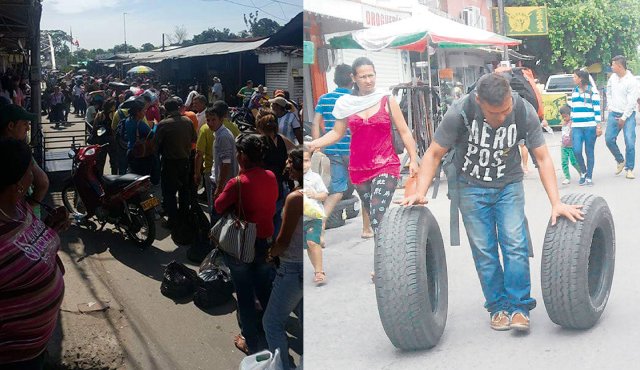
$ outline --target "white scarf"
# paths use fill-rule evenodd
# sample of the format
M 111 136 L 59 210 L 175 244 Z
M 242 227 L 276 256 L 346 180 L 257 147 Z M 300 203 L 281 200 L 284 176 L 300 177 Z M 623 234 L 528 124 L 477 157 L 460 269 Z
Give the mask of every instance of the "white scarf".
M 390 93 L 383 90 L 377 90 L 365 96 L 349 95 L 342 95 L 336 102 L 332 113 L 336 119 L 343 119 L 357 113 L 367 109 L 379 103 L 384 96 L 390 95 Z

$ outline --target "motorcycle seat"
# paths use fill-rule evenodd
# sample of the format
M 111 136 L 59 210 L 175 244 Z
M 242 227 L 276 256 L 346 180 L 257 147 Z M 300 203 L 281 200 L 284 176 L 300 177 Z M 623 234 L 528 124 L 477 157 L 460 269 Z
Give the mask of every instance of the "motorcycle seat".
M 103 178 L 105 187 L 114 188 L 123 187 L 128 185 L 143 177 L 144 176 L 132 173 L 122 175 L 104 175 Z

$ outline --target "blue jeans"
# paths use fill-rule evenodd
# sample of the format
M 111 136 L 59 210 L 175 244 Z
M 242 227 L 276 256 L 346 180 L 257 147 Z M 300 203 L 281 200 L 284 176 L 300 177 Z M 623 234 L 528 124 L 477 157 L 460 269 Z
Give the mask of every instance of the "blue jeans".
M 596 139 L 596 127 L 572 127 L 572 139 L 573 151 L 581 171 L 581 173 L 586 174 L 586 178 L 592 179 L 592 177 L 595 160 L 594 155 L 594 151 Z M 582 154 L 583 152 L 583 145 L 586 156 L 586 165 Z
M 255 353 L 262 349 L 260 345 L 259 326 L 258 314 L 255 307 L 254 297 L 257 297 L 262 307 L 267 308 L 272 290 L 273 271 L 273 267 L 265 261 L 268 244 L 266 239 L 256 239 L 256 259 L 251 263 L 245 263 L 230 256 L 223 252 L 224 263 L 229 267 L 237 298 L 237 307 L 240 318 L 242 334 L 246 340 L 247 345 L 251 353 Z
M 350 157 L 347 155 L 327 155 L 330 161 L 331 183 L 329 189 L 331 194 L 341 193 L 347 191 L 350 182 L 349 178 L 348 169 Z
M 536 300 L 530 297 L 530 273 L 528 255 L 528 242 L 526 234 L 524 207 L 524 192 L 522 182 L 507 185 L 503 188 L 494 188 L 478 187 L 461 181 L 460 186 L 460 209 L 471 247 L 473 256 L 485 299 L 485 307 L 491 314 L 503 310 L 509 313 L 520 312 L 527 314 L 536 306 Z M 500 246 L 504 263 L 504 269 L 500 262 L 497 245 Z
M 283 365 L 283 369 L 286 370 L 290 369 L 288 357 L 289 352 L 288 339 L 285 328 L 288 319 L 290 315 L 298 306 L 303 298 L 303 266 L 302 262 L 282 262 L 276 273 L 276 277 L 273 283 L 273 288 L 269 303 L 263 318 L 263 325 L 270 351 L 275 352 L 276 348 L 279 349 Z M 301 325 L 303 317 L 299 317 Z
M 630 117 L 628 117 L 623 126 L 625 147 L 625 156 L 623 157 L 616 142 L 617 137 L 620 131 L 618 124 L 617 119 L 621 117 L 622 113 L 611 112 L 608 117 L 605 135 L 606 144 L 609 149 L 618 163 L 624 162 L 626 157 L 625 169 L 634 170 L 635 160 L 636 123 L 635 118 L 635 112 L 632 113 Z

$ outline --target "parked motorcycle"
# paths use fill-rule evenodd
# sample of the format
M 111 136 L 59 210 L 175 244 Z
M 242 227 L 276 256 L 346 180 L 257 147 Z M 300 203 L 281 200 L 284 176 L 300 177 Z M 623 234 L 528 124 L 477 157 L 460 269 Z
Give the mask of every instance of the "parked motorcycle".
M 250 110 L 247 108 L 242 107 L 238 108 L 233 108 L 233 106 L 230 110 L 230 118 L 233 123 L 238 127 L 240 131 L 245 132 L 250 132 L 255 131 L 255 120 Z
M 82 148 L 72 147 L 68 154 L 73 160 L 72 175 L 62 192 L 63 203 L 68 210 L 75 218 L 78 225 L 84 226 L 93 231 L 97 230 L 97 224 L 90 220 L 95 217 L 102 231 L 106 224 L 112 224 L 120 231 L 127 235 L 141 248 L 148 248 L 153 242 L 156 236 L 155 209 L 161 202 L 150 193 L 151 184 L 149 176 L 141 176 L 136 174 L 116 175 L 103 175 L 97 164 L 106 153 L 106 144 L 100 145 L 90 145 Z

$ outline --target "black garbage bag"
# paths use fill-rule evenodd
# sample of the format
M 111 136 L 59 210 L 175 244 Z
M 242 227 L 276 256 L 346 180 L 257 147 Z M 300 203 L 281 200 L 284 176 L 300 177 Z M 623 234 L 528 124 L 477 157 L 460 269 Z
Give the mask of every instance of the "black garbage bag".
M 164 271 L 164 275 L 160 290 L 163 295 L 174 300 L 182 299 L 194 294 L 196 287 L 200 285 L 200 280 L 196 272 L 188 267 L 175 261 L 170 262 Z
M 207 256 L 201 265 L 198 276 L 201 280 L 201 284 L 196 290 L 194 297 L 194 304 L 203 310 L 225 304 L 232 298 L 232 294 L 234 290 L 229 268 L 222 262 L 221 254 L 218 249 L 213 249 Z

